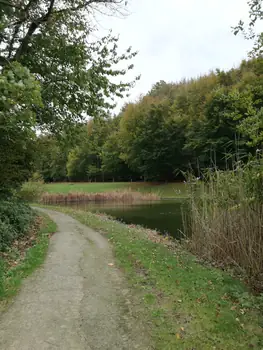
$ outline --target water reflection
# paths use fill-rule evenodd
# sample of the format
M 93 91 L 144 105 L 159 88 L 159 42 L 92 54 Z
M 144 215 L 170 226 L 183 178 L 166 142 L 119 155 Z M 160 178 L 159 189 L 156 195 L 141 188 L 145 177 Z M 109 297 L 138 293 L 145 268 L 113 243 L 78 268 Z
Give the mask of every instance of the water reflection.
M 88 211 L 105 213 L 114 217 L 118 220 L 122 221 L 128 224 L 137 224 L 149 228 L 155 229 L 164 234 L 168 234 L 176 238 L 180 238 L 180 231 L 182 228 L 181 202 L 174 200 L 161 200 L 163 201 L 152 202 L 150 203 L 146 202 L 129 204 L 117 203 L 92 203 L 70 204 L 70 207 L 77 207 Z

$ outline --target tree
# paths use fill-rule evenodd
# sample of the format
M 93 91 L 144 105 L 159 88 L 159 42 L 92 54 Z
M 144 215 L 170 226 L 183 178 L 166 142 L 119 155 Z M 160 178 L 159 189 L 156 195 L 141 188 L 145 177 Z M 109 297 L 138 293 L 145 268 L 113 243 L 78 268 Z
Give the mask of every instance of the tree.
M 103 10 L 116 11 L 124 1 L 120 0 L 71 0 L 64 2 L 53 0 L 23 0 L 21 1 L 0 1 L 0 7 L 0 64 L 3 68 L 9 62 L 17 61 L 29 68 L 41 84 L 42 88 L 42 97 L 44 108 L 37 110 L 37 120 L 40 125 L 48 126 L 52 131 L 64 128 L 73 121 L 77 121 L 87 115 L 95 117 L 114 106 L 114 97 L 124 95 L 134 82 L 129 83 L 122 82 L 116 83 L 110 78 L 125 75 L 126 70 L 115 68 L 120 61 L 131 59 L 136 53 L 132 52 L 130 47 L 124 54 L 118 55 L 117 50 L 118 39 L 110 34 L 100 40 L 92 41 L 91 34 L 95 29 L 92 23 L 92 17 L 96 10 Z M 130 69 L 134 66 L 130 65 L 126 69 Z
M 18 1 L 0 0 L 1 39 L 1 64 L 5 65 L 6 61 L 13 60 L 18 61 L 27 54 L 31 54 L 31 47 L 36 39 L 43 38 L 52 34 L 56 34 L 51 30 L 57 30 L 62 39 L 65 39 L 64 34 L 70 35 L 68 43 L 73 39 L 78 44 L 78 38 L 73 38 L 74 34 L 79 34 L 82 38 L 84 34 L 89 34 L 93 29 L 90 14 L 103 9 L 110 10 L 111 13 L 117 11 L 121 5 L 127 2 L 123 0 L 69 0 L 64 2 L 55 0 L 22 0 Z M 62 31 L 62 23 L 64 26 Z M 75 29 L 72 25 L 76 25 Z M 50 41 L 51 38 L 46 38 Z
M 243 61 L 239 68 L 226 71 L 217 70 L 197 79 L 184 80 L 177 83 L 170 83 L 160 82 L 154 85 L 152 90 L 145 96 L 136 102 L 125 105 L 118 116 L 94 119 L 74 130 L 74 134 L 78 134 L 77 143 L 71 148 L 68 157 L 64 145 L 52 151 L 47 161 L 50 165 L 50 170 L 59 174 L 67 157 L 67 171 L 70 179 L 80 181 L 121 180 L 140 179 L 164 181 L 178 179 L 181 170 L 185 171 L 191 166 L 192 170 L 198 175 L 200 168 L 215 166 L 222 169 L 233 166 L 233 159 L 240 159 L 245 160 L 249 158 L 249 153 L 255 153 L 256 148 L 260 148 L 262 143 L 263 73 L 263 58 L 259 58 L 247 61 Z M 61 138 L 67 140 L 67 135 L 60 134 Z
M 249 23 L 245 25 L 244 21 L 240 20 L 238 24 L 238 25 L 233 28 L 235 36 L 236 34 L 242 33 L 246 39 L 250 40 L 254 40 L 254 46 L 251 52 L 250 53 L 250 57 L 258 57 L 262 56 L 263 52 L 263 34 L 262 32 L 258 33 L 256 33 L 255 29 L 257 22 L 262 21 L 263 17 L 262 0 L 251 0 L 247 1 L 249 9 Z
M 130 168 L 142 175 L 146 180 L 173 180 L 174 174 L 182 164 L 182 151 L 184 139 L 183 132 L 184 127 L 180 117 L 174 118 L 172 115 L 171 107 L 168 101 L 157 102 L 151 97 L 146 96 L 136 105 L 130 105 L 124 114 L 121 123 L 121 131 L 122 157 Z
M 84 181 L 88 180 L 88 173 L 87 175 L 88 167 L 88 163 L 86 155 L 80 148 L 81 147 L 77 147 L 73 149 L 69 153 L 68 157 L 67 162 L 66 168 L 67 166 L 67 175 L 71 181 Z
M 240 132 L 241 132 L 249 137 L 248 145 L 252 146 L 257 147 L 258 151 L 260 148 L 262 151 L 263 143 L 263 108 L 262 108 L 254 115 L 252 115 L 246 118 L 240 123 L 239 128 Z
M 95 165 L 91 164 L 92 165 L 88 165 L 87 172 L 87 173 L 89 180 L 91 179 L 95 179 L 93 180 L 97 181 L 97 176 L 100 175 L 101 171 L 101 168 L 100 168 Z
M 68 172 L 68 176 L 72 179 L 80 181 L 95 179 L 98 175 L 102 173 L 101 150 L 106 138 L 109 131 L 109 122 L 105 119 L 97 119 L 95 120 L 90 120 L 87 124 L 82 127 L 81 136 L 77 144 L 71 151 L 68 160 L 67 166 Z
M 134 68 L 131 64 L 125 69 L 118 69 L 118 63 L 132 58 L 136 55 L 129 47 L 124 54 L 118 54 L 118 39 L 110 33 L 105 37 L 96 41 L 92 40 L 91 35 L 96 29 L 93 22 L 93 18 L 96 11 L 106 10 L 113 13 L 119 9 L 121 4 L 126 4 L 121 0 L 69 0 L 65 1 L 55 0 L 0 0 L 0 78 L 3 88 L 2 100 L 6 101 L 0 111 L 6 116 L 1 120 L 2 126 L 2 131 L 8 129 L 8 134 L 3 132 L 0 139 L 0 146 L 3 160 L 8 149 L 16 158 L 11 162 L 6 162 L 3 168 L 2 185 L 6 184 L 18 183 L 27 178 L 32 169 L 33 156 L 31 156 L 33 148 L 36 128 L 47 129 L 58 134 L 70 133 L 73 125 L 88 116 L 95 118 L 104 116 L 107 111 L 114 107 L 114 98 L 123 96 L 135 82 L 120 81 L 128 69 Z M 17 118 L 8 118 L 8 112 L 6 106 L 12 100 L 11 112 Z M 62 170 L 60 166 L 49 176 L 53 178 Z M 21 173 L 19 182 L 8 175 Z M 15 77 L 13 82 L 9 76 L 15 69 Z M 19 77 L 23 73 L 28 76 Z M 9 84 L 7 89 L 3 86 Z M 63 171 L 59 176 L 64 176 Z M 16 109 L 12 110 L 14 104 Z M 26 119 L 28 123 L 24 126 Z
M 14 61 L 4 68 L 0 75 L 0 192 L 9 192 L 11 188 L 15 188 L 28 178 L 33 168 L 34 161 L 35 157 L 34 153 L 35 149 L 35 134 L 34 129 L 36 117 L 33 106 L 41 107 L 42 103 L 39 85 L 27 69 Z
M 175 96 L 173 96 L 174 88 L 174 84 L 170 83 L 169 84 L 162 80 L 152 86 L 152 88 L 148 94 L 150 96 L 161 99 L 171 99 Z
M 37 139 L 36 145 L 37 149 L 37 157 L 35 166 L 37 171 L 41 176 L 45 182 L 56 181 L 63 181 L 67 179 L 67 169 L 66 167 L 69 150 L 69 145 L 61 140 L 59 140 L 52 135 L 48 134 L 49 135 L 40 135 Z
M 121 157 L 120 135 L 119 131 L 113 131 L 108 137 L 102 148 L 101 156 L 102 162 L 102 168 L 104 173 L 106 173 L 106 176 L 110 175 L 114 181 L 116 179 L 123 180 L 128 180 L 134 175 L 127 165 Z
M 241 120 L 245 117 L 255 113 L 250 92 L 241 93 L 233 88 L 229 91 L 223 87 L 215 90 L 211 96 L 211 100 L 206 103 L 204 118 L 199 122 L 194 124 L 189 130 L 187 137 L 189 141 L 186 147 L 195 150 L 196 154 L 202 155 L 201 158 L 201 165 L 204 167 L 215 165 L 224 169 L 227 162 L 227 158 L 235 155 L 240 156 L 249 152 L 246 146 L 246 139 L 240 135 L 238 128 L 239 122 Z

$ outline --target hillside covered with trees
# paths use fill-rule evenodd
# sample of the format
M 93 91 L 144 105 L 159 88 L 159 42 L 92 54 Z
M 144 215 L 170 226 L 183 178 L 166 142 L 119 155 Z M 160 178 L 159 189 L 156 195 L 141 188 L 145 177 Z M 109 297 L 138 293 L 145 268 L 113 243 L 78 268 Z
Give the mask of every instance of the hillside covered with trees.
M 182 178 L 182 172 L 191 169 L 198 175 L 203 168 L 216 167 L 220 169 L 231 169 L 234 162 L 238 160 L 244 161 L 260 147 L 263 139 L 263 120 L 262 116 L 263 98 L 263 58 L 255 58 L 247 61 L 243 61 L 239 67 L 226 72 L 219 69 L 201 77 L 176 83 L 157 82 L 148 93 L 135 102 L 127 104 L 117 116 L 99 115 L 94 119 L 71 128 L 70 133 L 61 134 L 59 139 L 49 134 L 41 135 L 37 141 L 39 155 L 37 170 L 46 181 L 99 181 L 124 180 L 171 181 Z M 73 148 L 70 139 L 75 139 Z

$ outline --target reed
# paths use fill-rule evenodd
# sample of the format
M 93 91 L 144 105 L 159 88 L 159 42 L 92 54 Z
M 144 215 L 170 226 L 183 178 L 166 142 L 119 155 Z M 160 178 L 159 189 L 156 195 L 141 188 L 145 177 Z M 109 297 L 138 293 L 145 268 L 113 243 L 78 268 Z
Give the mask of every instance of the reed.
M 241 168 L 230 171 L 215 171 L 211 172 L 205 177 L 205 181 L 195 183 L 191 180 L 189 202 L 190 208 L 184 215 L 184 229 L 185 233 L 189 238 L 186 242 L 189 249 L 195 254 L 207 260 L 213 261 L 223 267 L 228 266 L 234 267 L 247 277 L 249 283 L 256 289 L 262 291 L 263 289 L 263 205 L 260 196 L 262 196 L 262 179 L 259 178 L 258 172 L 254 172 L 247 168 Z
M 61 194 L 55 193 L 44 193 L 41 198 L 41 202 L 45 204 L 54 204 L 65 203 L 63 204 L 72 203 L 80 203 L 92 201 L 93 202 L 117 202 L 130 203 L 138 201 L 155 201 L 160 199 L 159 195 L 152 193 L 144 193 L 127 190 L 125 191 L 119 191 L 99 193 L 74 192 L 66 194 L 60 193 Z

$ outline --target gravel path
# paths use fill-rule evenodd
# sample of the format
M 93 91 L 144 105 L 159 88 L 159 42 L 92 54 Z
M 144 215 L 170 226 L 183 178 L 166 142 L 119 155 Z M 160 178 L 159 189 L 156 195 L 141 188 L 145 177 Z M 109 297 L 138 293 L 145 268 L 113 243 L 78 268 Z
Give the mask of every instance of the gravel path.
M 24 282 L 21 291 L 7 311 L 0 316 L 0 350 L 42 350 L 46 349 L 77 350 L 94 350 L 149 349 L 146 335 L 140 322 L 130 314 L 131 304 L 129 300 L 129 291 L 121 274 L 115 267 L 108 265 L 114 262 L 111 249 L 106 239 L 96 232 L 84 226 L 69 216 L 53 211 L 42 209 L 58 224 L 58 232 L 51 239 L 48 255 L 43 266 Z

